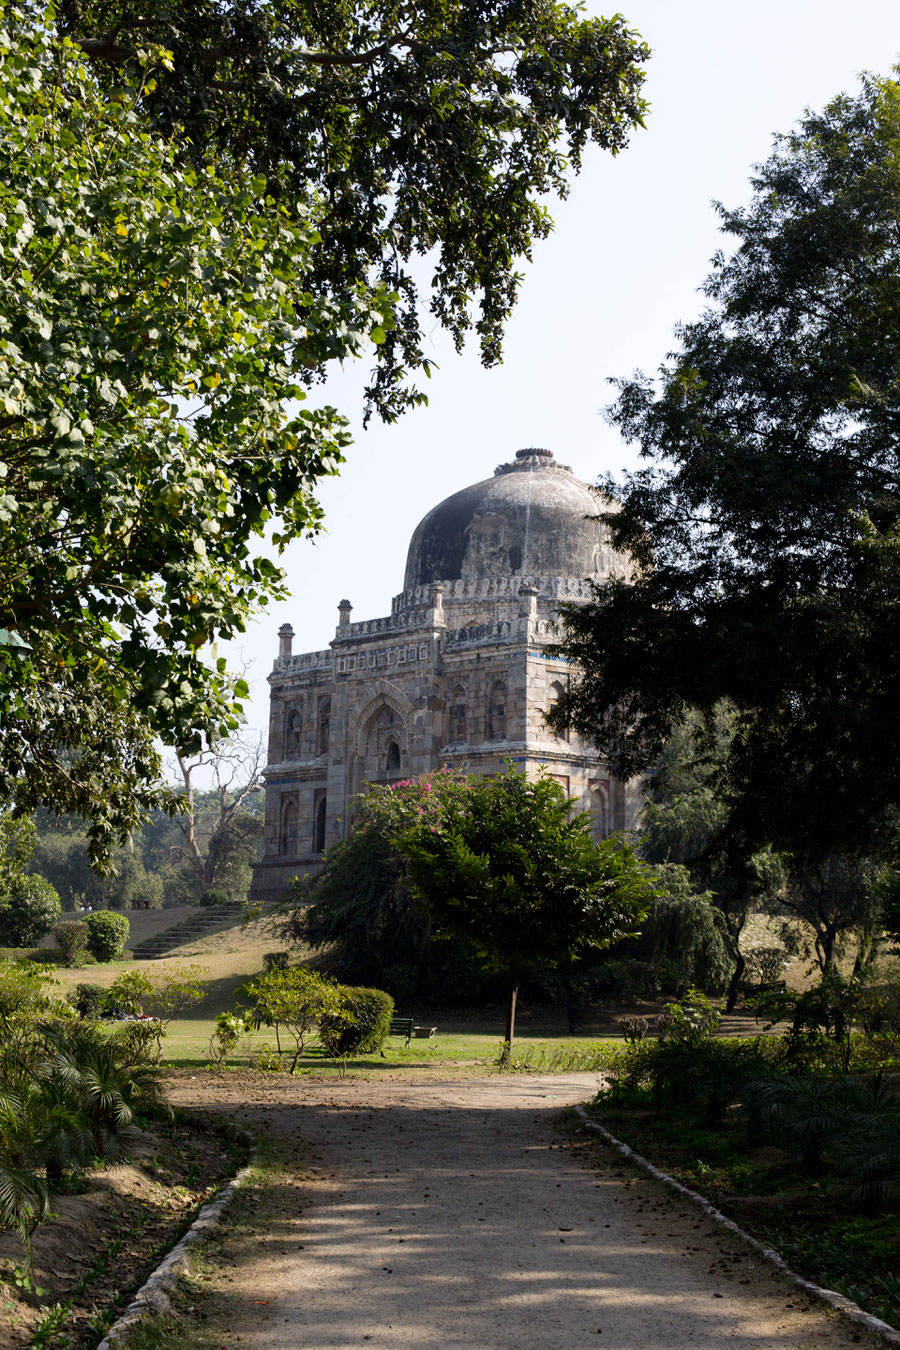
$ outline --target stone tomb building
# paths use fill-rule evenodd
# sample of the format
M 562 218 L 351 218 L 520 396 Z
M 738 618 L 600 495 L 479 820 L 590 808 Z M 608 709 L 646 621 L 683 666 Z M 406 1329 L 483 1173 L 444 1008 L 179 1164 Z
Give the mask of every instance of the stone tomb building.
M 558 738 L 545 723 L 545 713 L 566 687 L 572 666 L 545 654 L 559 602 L 589 599 L 588 581 L 627 575 L 626 561 L 611 548 L 605 529 L 593 518 L 599 509 L 598 497 L 545 449 L 527 449 L 495 470 L 493 477 L 457 492 L 430 511 L 412 534 L 403 588 L 386 617 L 353 622 L 350 601 L 341 600 L 335 636 L 325 650 L 294 654 L 291 625 L 281 627 L 279 653 L 272 673 L 263 860 L 255 867 L 252 894 L 257 900 L 278 897 L 294 875 L 317 871 L 324 850 L 350 830 L 348 803 L 369 784 L 386 784 L 444 767 L 485 775 L 499 774 L 510 760 L 531 775 L 543 770 L 557 781 L 579 809 L 589 811 L 598 840 L 632 824 L 639 805 L 639 788 L 613 780 L 590 746 L 572 735 Z

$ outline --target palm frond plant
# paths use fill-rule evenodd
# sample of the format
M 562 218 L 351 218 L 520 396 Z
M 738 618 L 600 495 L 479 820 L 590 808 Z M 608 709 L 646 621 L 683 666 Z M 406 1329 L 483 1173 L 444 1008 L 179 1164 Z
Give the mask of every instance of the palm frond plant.
M 18 1232 L 24 1248 L 26 1273 L 30 1274 L 33 1266 L 33 1231 L 47 1216 L 49 1209 L 48 1185 L 40 1174 L 40 1144 L 43 1125 L 41 1105 L 32 1091 L 19 1092 L 4 1090 L 0 1092 L 0 1227 Z
M 766 1077 L 748 1085 L 745 1100 L 750 1113 L 781 1136 L 792 1160 L 810 1175 L 820 1175 L 823 1169 L 823 1151 L 840 1129 L 841 1115 L 838 1086 L 832 1078 L 809 1074 L 801 1074 L 794 1076 Z
M 887 1084 L 879 1074 L 871 1078 L 848 1078 L 838 1084 L 837 1094 L 841 1126 L 830 1147 L 840 1171 L 852 1182 L 851 1198 L 863 1209 L 871 1211 L 900 1201 L 900 1096 L 894 1084 Z

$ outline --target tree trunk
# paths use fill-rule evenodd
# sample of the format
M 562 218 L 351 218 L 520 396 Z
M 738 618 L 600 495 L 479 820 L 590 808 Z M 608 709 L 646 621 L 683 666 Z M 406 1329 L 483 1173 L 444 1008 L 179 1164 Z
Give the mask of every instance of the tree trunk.
M 565 966 L 564 981 L 565 1002 L 568 1027 L 570 1035 L 574 1035 L 576 1031 L 576 1022 L 572 988 L 572 972 L 571 961 L 567 961 Z
M 511 1053 L 515 1034 L 515 1021 L 519 974 L 518 961 L 512 963 L 510 970 L 510 981 L 509 1000 L 507 1012 L 505 1038 L 507 1055 Z
M 740 983 L 746 967 L 746 959 L 738 948 L 735 958 L 735 964 L 729 984 L 726 998 L 725 1013 L 733 1012 L 738 996 Z

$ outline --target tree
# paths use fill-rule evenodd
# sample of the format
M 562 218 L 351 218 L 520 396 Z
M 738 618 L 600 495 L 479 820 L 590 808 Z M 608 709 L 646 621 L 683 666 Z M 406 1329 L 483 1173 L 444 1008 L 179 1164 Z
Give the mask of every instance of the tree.
M 149 788 L 161 764 L 153 737 L 189 752 L 235 724 L 234 703 L 246 690 L 204 646 L 242 631 L 248 614 L 283 589 L 280 570 L 248 546 L 273 521 L 277 546 L 315 529 L 321 513 L 311 494 L 316 479 L 336 469 L 347 436 L 334 409 L 288 411 L 288 404 L 305 398 L 303 378 L 329 361 L 352 355 L 391 326 L 392 301 L 384 287 L 313 296 L 305 278 L 321 236 L 301 211 L 290 216 L 266 192 L 265 183 L 231 163 L 190 167 L 173 141 L 148 133 L 137 107 L 154 81 L 142 75 L 105 93 L 76 49 L 54 39 L 42 22 L 26 32 L 21 12 L 11 10 L 0 65 L 0 250 L 3 261 L 3 326 L 0 335 L 0 526 L 0 625 L 27 638 L 27 654 L 0 648 L 0 796 L 24 812 L 39 803 L 87 817 L 92 858 L 101 862 L 161 794 Z
M 305 966 L 294 966 L 286 969 L 269 970 L 243 986 L 239 994 L 249 1002 L 255 1022 L 275 1026 L 277 1038 L 281 1027 L 285 1027 L 294 1040 L 295 1051 L 289 1072 L 295 1072 L 309 1034 L 324 1018 L 340 1018 L 342 1011 L 341 988 L 332 981 Z
M 512 1047 L 519 976 L 523 963 L 536 961 L 566 970 L 583 954 L 605 948 L 635 932 L 656 893 L 646 870 L 628 846 L 615 839 L 594 845 L 589 835 L 589 817 L 575 814 L 558 785 L 543 777 L 531 782 L 511 768 L 501 778 L 477 780 L 438 826 L 415 825 L 402 842 L 414 883 L 432 915 L 437 931 L 469 938 L 487 962 L 508 972 L 509 996 L 505 1040 Z
M 854 935 L 858 944 L 854 974 L 860 972 L 873 954 L 882 929 L 882 897 L 879 882 L 882 870 L 875 862 L 836 853 L 825 857 L 816 864 L 792 869 L 782 895 L 782 905 L 812 928 L 816 958 L 823 976 L 834 969 L 836 957 L 840 955 L 848 936 Z
M 648 49 L 621 17 L 584 19 L 577 9 L 548 0 L 420 0 L 402 10 L 378 0 L 336 0 L 325 9 L 309 0 L 266 0 L 251 6 L 239 0 L 189 6 L 166 2 L 127 10 L 106 0 L 62 0 L 59 22 L 100 69 L 118 74 L 150 42 L 173 51 L 172 62 L 140 104 L 149 122 L 166 134 L 183 126 L 195 162 L 220 155 L 261 175 L 290 210 L 298 200 L 309 207 L 325 238 L 306 275 L 314 294 L 337 294 L 377 278 L 401 298 L 397 326 L 385 334 L 370 391 L 371 403 L 388 419 L 421 395 L 404 387 L 405 370 L 430 370 L 422 335 L 435 321 L 450 331 L 458 346 L 474 326 L 486 364 L 499 360 L 502 331 L 519 291 L 519 262 L 553 227 L 543 199 L 550 193 L 563 197 L 590 141 L 617 154 L 647 110 L 640 94 Z M 426 272 L 415 266 L 416 255 L 428 259 Z
M 35 945 L 61 916 L 62 908 L 57 893 L 48 881 L 26 871 L 35 847 L 36 831 L 32 821 L 16 819 L 9 813 L 0 814 L 0 946 L 23 947 Z
M 479 332 L 487 359 L 497 359 L 500 330 L 516 295 L 518 258 L 551 226 L 540 197 L 561 192 L 590 140 L 616 153 L 644 113 L 639 92 L 646 49 L 621 20 L 582 20 L 564 5 L 434 4 L 399 21 L 391 8 L 273 4 L 140 7 L 135 14 L 74 0 L 61 12 L 62 42 L 36 6 L 9 7 L 0 67 L 0 252 L 4 267 L 0 443 L 5 475 L 0 503 L 0 624 L 29 643 L 27 654 L 0 650 L 0 797 L 27 811 L 39 803 L 87 817 L 92 858 L 102 865 L 146 809 L 160 802 L 158 740 L 189 754 L 236 727 L 244 682 L 230 680 L 211 643 L 243 631 L 249 614 L 284 592 L 283 574 L 252 542 L 269 529 L 278 549 L 319 526 L 315 482 L 336 470 L 348 440 L 344 420 L 331 408 L 290 410 L 332 362 L 359 354 L 369 343 L 382 350 L 371 397 L 386 418 L 419 396 L 401 381 L 407 364 L 431 372 L 420 341 L 419 298 L 409 259 L 436 253 L 433 311 L 461 342 L 480 292 Z
M 729 812 L 721 779 L 732 748 L 737 720 L 734 708 L 722 702 L 705 718 L 692 710 L 676 725 L 662 749 L 654 774 L 646 783 L 637 841 L 641 856 L 665 870 L 659 884 L 664 895 L 655 904 L 643 937 L 661 953 L 665 941 L 678 945 L 679 933 L 689 949 L 706 949 L 703 961 L 710 974 L 718 964 L 712 924 L 732 961 L 726 997 L 726 1012 L 734 1009 L 747 965 L 741 946 L 741 936 L 753 910 L 776 903 L 785 885 L 785 860 L 765 849 L 747 857 L 728 847 L 725 836 Z M 712 916 L 696 908 L 701 887 L 718 912 Z M 699 970 L 692 975 L 683 967 L 684 983 L 704 983 Z M 686 870 L 691 884 L 685 887 L 678 874 Z M 669 952 L 678 962 L 678 950 Z
M 122 910 L 141 907 L 161 908 L 164 896 L 163 879 L 146 869 L 140 846 L 140 835 L 123 846 L 110 849 L 108 871 L 102 875 L 91 864 L 85 830 L 72 828 L 72 820 L 48 820 L 45 813 L 39 813 L 37 842 L 30 869 L 47 879 L 58 892 L 64 909 L 105 908 Z
M 650 960 L 657 967 L 663 959 L 676 978 L 676 991 L 679 996 L 690 987 L 697 987 L 707 992 L 721 992 L 736 967 L 722 912 L 716 906 L 713 891 L 696 891 L 687 867 L 676 863 L 664 863 L 653 868 L 653 880 L 658 892 L 641 933 L 640 950 L 648 952 Z
M 615 772 L 626 778 L 651 767 L 688 708 L 709 715 L 724 697 L 737 709 L 734 739 L 721 776 L 726 833 L 738 858 L 771 844 L 815 866 L 830 854 L 876 852 L 892 825 L 900 790 L 900 678 L 895 657 L 900 631 L 900 462 L 898 458 L 900 253 L 895 225 L 900 183 L 900 88 L 895 81 L 866 78 L 855 96 L 841 96 L 776 141 L 773 155 L 756 170 L 750 206 L 719 214 L 736 251 L 717 256 L 705 289 L 711 305 L 700 319 L 678 330 L 679 346 L 655 383 L 644 377 L 621 382 L 609 419 L 640 449 L 649 466 L 606 489 L 624 508 L 606 517 L 618 547 L 628 550 L 635 563 L 632 582 L 601 585 L 584 608 L 567 607 L 560 650 L 582 670 L 556 716 L 593 738 Z
M 481 992 L 480 964 L 473 945 L 463 938 L 437 942 L 433 940 L 433 920 L 411 882 L 407 859 L 401 847 L 402 838 L 416 825 L 438 828 L 449 808 L 470 790 L 470 777 L 441 770 L 415 780 L 374 787 L 354 801 L 352 834 L 327 850 L 322 871 L 311 884 L 296 879 L 284 898 L 278 929 L 281 936 L 317 949 L 331 948 L 340 978 L 354 983 L 383 985 L 398 998 L 418 995 L 438 1001 L 455 996 L 471 997 Z
M 264 787 L 261 775 L 265 754 L 261 738 L 251 741 L 236 736 L 189 760 L 178 754 L 177 762 L 185 786 L 179 802 L 180 811 L 176 821 L 183 842 L 172 850 L 188 864 L 199 891 L 222 887 L 228 880 L 244 899 L 250 880 L 249 863 L 255 858 L 263 830 L 262 818 L 242 808 Z M 207 794 L 196 794 L 193 774 L 208 767 L 212 769 L 214 787 Z
M 143 1009 L 155 1019 L 157 1048 L 156 1063 L 160 1062 L 162 1054 L 162 1043 L 171 1021 L 202 1001 L 208 992 L 208 981 L 204 978 L 206 973 L 202 967 L 192 964 L 172 968 L 148 971 L 146 977 L 149 987 L 143 1001 Z

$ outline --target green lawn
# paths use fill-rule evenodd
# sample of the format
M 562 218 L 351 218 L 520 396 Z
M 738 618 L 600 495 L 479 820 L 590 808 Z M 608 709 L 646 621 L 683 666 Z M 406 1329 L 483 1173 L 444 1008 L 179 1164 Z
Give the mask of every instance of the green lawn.
M 501 1029 L 494 1033 L 456 1030 L 451 1027 L 429 1039 L 414 1039 L 407 1049 L 401 1036 L 388 1039 L 384 1052 L 348 1062 L 342 1071 L 379 1072 L 389 1068 L 449 1068 L 463 1066 L 474 1071 L 491 1069 L 498 1054 L 501 1041 Z M 164 1062 L 174 1067 L 201 1067 L 209 1062 L 208 1044 L 215 1024 L 211 1017 L 174 1021 L 164 1044 Z M 623 1044 L 609 1040 L 577 1038 L 552 1034 L 539 1037 L 528 1036 L 516 1041 L 515 1053 L 519 1058 L 532 1046 L 532 1056 L 544 1046 L 544 1061 L 552 1053 L 590 1053 L 604 1045 Z M 277 1049 L 274 1030 L 264 1028 L 250 1036 L 248 1044 L 228 1060 L 232 1067 L 246 1067 L 249 1054 Z M 300 1059 L 299 1069 L 316 1073 L 338 1072 L 337 1061 L 327 1059 L 314 1041 L 309 1052 Z M 282 1050 L 293 1050 L 290 1038 L 282 1034 Z

